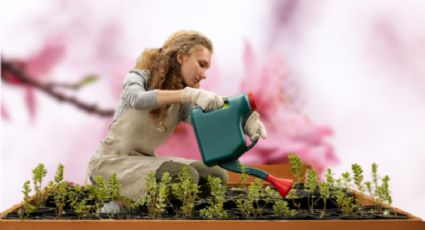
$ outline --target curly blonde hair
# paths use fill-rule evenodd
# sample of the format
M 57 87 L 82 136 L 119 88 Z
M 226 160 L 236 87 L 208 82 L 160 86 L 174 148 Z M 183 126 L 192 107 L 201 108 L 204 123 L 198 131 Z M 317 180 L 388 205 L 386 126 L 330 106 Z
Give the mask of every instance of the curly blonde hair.
M 138 69 L 149 70 L 151 76 L 148 82 L 148 88 L 152 90 L 154 89 L 173 90 L 185 88 L 186 85 L 181 74 L 181 66 L 177 59 L 177 52 L 182 51 L 185 55 L 189 55 L 201 46 L 205 47 L 213 54 L 213 46 L 211 41 L 204 35 L 196 31 L 183 30 L 174 33 L 167 39 L 161 48 L 153 48 L 145 49 L 144 51 L 138 59 L 135 68 Z M 165 121 L 169 107 L 168 105 L 150 111 L 151 117 L 157 120 Z

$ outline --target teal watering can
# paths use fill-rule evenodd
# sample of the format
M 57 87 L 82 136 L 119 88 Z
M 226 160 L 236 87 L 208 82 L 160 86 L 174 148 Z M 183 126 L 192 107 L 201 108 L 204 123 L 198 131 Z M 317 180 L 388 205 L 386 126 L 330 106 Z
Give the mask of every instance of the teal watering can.
M 256 110 L 255 102 L 251 93 L 224 98 L 224 106 L 220 109 L 209 112 L 203 112 L 200 107 L 195 107 L 191 112 L 192 125 L 194 129 L 203 161 L 209 167 L 217 165 L 223 168 L 237 173 L 241 173 L 239 165 L 239 157 L 255 146 L 259 139 L 254 140 L 248 146 L 247 144 L 243 129 L 245 123 L 251 113 Z M 282 197 L 286 196 L 292 186 L 292 180 L 288 179 L 277 178 L 262 170 L 250 167 L 246 167 L 247 174 L 260 178 L 269 182 L 275 187 Z

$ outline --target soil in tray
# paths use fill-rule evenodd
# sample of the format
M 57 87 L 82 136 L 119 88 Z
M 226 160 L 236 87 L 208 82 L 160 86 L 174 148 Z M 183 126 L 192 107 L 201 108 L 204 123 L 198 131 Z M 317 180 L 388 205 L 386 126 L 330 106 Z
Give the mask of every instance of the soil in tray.
M 258 204 L 253 205 L 257 210 L 255 215 L 246 216 L 241 213 L 237 206 L 236 199 L 241 193 L 241 191 L 235 190 L 229 190 L 226 195 L 226 199 L 223 206 L 227 214 L 227 219 L 242 220 L 240 219 L 255 220 L 329 220 L 339 219 L 343 220 L 348 219 L 407 219 L 406 215 L 391 210 L 376 206 L 370 206 L 360 207 L 358 211 L 351 215 L 343 215 L 342 211 L 337 207 L 335 197 L 330 197 L 326 202 L 326 209 L 323 214 L 324 203 L 317 190 L 312 195 L 300 186 L 296 188 L 297 198 L 293 199 L 284 198 L 288 203 L 289 208 L 296 210 L 295 216 L 290 216 L 276 215 L 273 209 L 273 204 L 269 203 L 264 200 L 259 200 Z M 104 213 L 93 214 L 83 217 L 79 217 L 71 208 L 69 203 L 65 204 L 63 216 L 57 217 L 55 205 L 53 198 L 49 197 L 43 207 L 38 208 L 27 217 L 27 219 L 150 219 L 147 208 L 143 206 L 136 210 L 130 212 L 110 214 Z M 176 199 L 170 198 L 170 205 L 167 206 L 166 211 L 157 219 L 184 219 L 177 213 L 181 205 L 180 201 Z M 208 207 L 208 199 L 204 196 L 198 199 L 191 219 L 207 219 L 200 216 L 199 210 Z M 20 219 L 17 209 L 3 218 L 8 219 Z M 309 197 L 315 198 L 314 209 L 310 210 L 308 205 Z M 353 196 L 352 192 L 347 194 Z M 89 202 L 94 204 L 94 200 Z

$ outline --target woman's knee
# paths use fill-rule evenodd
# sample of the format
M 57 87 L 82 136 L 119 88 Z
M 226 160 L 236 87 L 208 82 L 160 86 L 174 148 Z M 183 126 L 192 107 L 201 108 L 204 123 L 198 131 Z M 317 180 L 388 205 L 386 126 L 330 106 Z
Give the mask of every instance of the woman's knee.
M 197 170 L 193 167 L 192 166 L 177 162 L 171 161 L 167 161 L 163 163 L 162 163 L 160 167 L 156 170 L 155 177 L 158 181 L 161 179 L 162 175 L 166 172 L 168 172 L 172 178 L 173 183 L 174 182 L 178 182 L 177 179 L 183 168 L 183 167 L 187 167 L 189 169 L 189 173 L 192 178 L 193 183 L 198 183 L 199 181 L 199 174 Z
M 207 180 L 207 179 L 209 175 L 220 178 L 222 182 L 223 185 L 227 184 L 228 180 L 228 175 L 227 170 L 224 169 L 218 166 L 209 167 L 202 162 L 200 161 L 196 161 L 190 164 L 190 165 L 198 171 L 200 179 Z

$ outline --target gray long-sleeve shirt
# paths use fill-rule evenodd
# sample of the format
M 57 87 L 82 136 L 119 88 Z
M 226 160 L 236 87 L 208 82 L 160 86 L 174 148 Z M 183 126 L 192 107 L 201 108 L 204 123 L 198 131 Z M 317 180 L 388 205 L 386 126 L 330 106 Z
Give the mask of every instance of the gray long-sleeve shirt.
M 132 70 L 127 75 L 123 84 L 123 90 L 118 107 L 115 114 L 107 136 L 101 143 L 96 152 L 90 160 L 89 164 L 88 173 L 90 177 L 101 176 L 107 178 L 116 172 L 122 185 L 122 194 L 132 198 L 138 198 L 144 194 L 144 189 L 145 179 L 149 172 L 156 171 L 163 162 L 171 160 L 188 164 L 194 161 L 176 157 L 156 156 L 155 149 L 166 140 L 176 127 L 180 121 L 190 121 L 191 105 L 174 104 L 169 107 L 167 118 L 164 122 L 153 120 L 149 113 L 150 110 L 158 107 L 157 98 L 157 91 L 153 90 L 148 90 L 147 85 L 150 75 L 149 71 L 139 70 Z
M 157 95 L 158 90 L 148 90 L 147 86 L 150 75 L 149 71 L 145 70 L 132 69 L 126 77 L 123 84 L 123 91 L 118 109 L 116 111 L 113 121 L 115 121 L 126 109 L 130 108 L 138 110 L 149 110 L 158 108 Z M 189 120 L 191 105 L 183 105 L 180 113 L 179 119 L 184 121 L 190 123 L 190 118 Z

